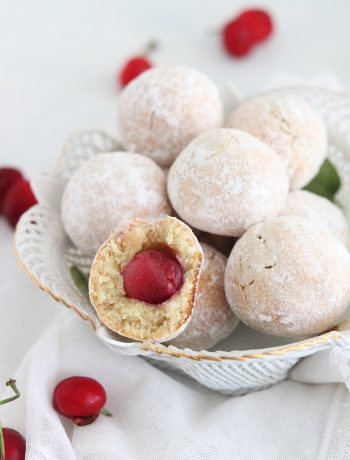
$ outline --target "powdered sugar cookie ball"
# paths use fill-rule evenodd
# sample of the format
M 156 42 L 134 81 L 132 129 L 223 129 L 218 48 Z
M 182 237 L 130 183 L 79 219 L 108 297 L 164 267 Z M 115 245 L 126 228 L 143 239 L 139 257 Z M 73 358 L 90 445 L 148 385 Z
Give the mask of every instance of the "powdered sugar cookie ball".
M 232 311 L 226 299 L 224 288 L 224 277 L 227 260 L 227 258 L 211 247 L 205 244 L 201 243 L 204 256 L 204 261 L 200 275 L 196 299 L 194 304 L 192 317 L 184 332 L 170 343 L 180 348 L 190 348 L 194 350 L 209 349 L 229 335 L 237 326 L 239 321 Z
M 225 290 L 228 301 L 235 314 L 248 326 L 268 334 L 292 337 L 305 337 L 320 333 L 335 324 L 346 309 L 350 301 L 350 254 L 340 241 L 313 221 L 295 216 L 284 216 L 258 224 L 248 230 L 236 244 L 229 258 L 225 275 Z
M 269 217 L 276 216 L 283 206 L 287 196 L 289 183 L 285 168 L 279 158 L 268 146 L 249 134 L 242 131 L 221 128 L 203 133 L 191 142 L 180 154 L 170 169 L 168 177 L 168 192 L 170 200 L 174 208 L 181 218 L 195 228 L 219 235 L 240 236 L 252 225 Z
M 350 247 L 350 235 L 349 224 L 341 210 L 327 199 L 305 190 L 297 190 L 299 191 L 290 192 L 287 198 L 286 204 L 280 213 L 281 216 L 288 215 L 292 215 L 310 219 L 317 223 L 320 227 L 326 229 L 335 236 L 348 248 Z
M 157 67 L 143 73 L 129 84 L 122 92 L 119 101 L 119 128 L 123 143 L 127 150 L 139 152 L 150 157 L 161 166 L 169 166 L 185 146 L 195 137 L 204 131 L 221 126 L 222 122 L 222 106 L 217 88 L 205 75 L 193 69 L 184 67 Z
M 316 112 L 301 100 L 293 96 L 279 92 L 275 92 L 252 98 L 243 103 L 229 116 L 227 126 L 232 128 L 241 129 L 250 133 L 266 143 L 277 153 L 287 166 L 290 179 L 290 186 L 292 190 L 300 188 L 307 184 L 317 173 L 326 156 L 327 142 L 327 133 L 323 122 Z
M 136 217 L 147 219 L 155 219 L 169 214 L 171 210 L 166 193 L 166 177 L 162 170 L 151 160 L 139 154 L 122 152 L 115 152 L 96 155 L 81 166 L 70 179 L 65 189 L 62 201 L 62 220 L 67 233 L 73 243 L 87 254 L 94 254 L 115 226 L 128 219 Z

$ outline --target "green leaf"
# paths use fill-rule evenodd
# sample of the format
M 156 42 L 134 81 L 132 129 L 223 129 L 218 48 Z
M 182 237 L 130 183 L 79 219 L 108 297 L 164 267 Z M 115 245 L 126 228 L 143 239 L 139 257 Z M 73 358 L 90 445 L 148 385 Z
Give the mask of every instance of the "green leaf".
M 310 183 L 303 188 L 308 191 L 309 191 L 326 198 L 333 202 L 334 202 L 335 196 L 339 189 L 341 185 L 341 181 L 338 172 L 330 161 L 331 160 L 326 159 L 320 169 L 318 173 Z
M 70 273 L 74 283 L 77 288 L 84 297 L 88 300 L 89 300 L 88 280 L 85 275 L 81 272 L 79 268 L 75 266 L 71 266 L 70 269 Z

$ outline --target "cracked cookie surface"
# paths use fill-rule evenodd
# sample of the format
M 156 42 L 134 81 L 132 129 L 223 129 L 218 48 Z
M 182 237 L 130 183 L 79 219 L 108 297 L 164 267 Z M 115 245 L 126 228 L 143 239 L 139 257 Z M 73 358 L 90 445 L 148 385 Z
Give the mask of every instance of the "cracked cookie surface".
M 236 244 L 228 260 L 225 276 L 225 290 L 228 301 L 235 314 L 248 326 L 269 334 L 298 338 L 317 334 L 334 325 L 350 303 L 350 256 L 347 250 L 335 237 L 312 221 L 294 216 L 286 216 L 269 220 L 250 228 Z
M 290 179 L 290 186 L 292 190 L 300 188 L 307 184 L 317 173 L 326 155 L 327 143 L 327 135 L 324 123 L 316 112 L 299 98 L 280 92 L 271 92 L 247 100 L 232 112 L 228 119 L 227 126 L 233 128 L 244 130 L 255 136 L 267 144 L 277 153 L 287 166 Z
M 129 151 L 139 152 L 151 158 L 164 168 L 170 166 L 176 157 L 187 144 L 201 132 L 221 126 L 222 122 L 222 105 L 217 87 L 203 74 L 192 68 L 175 66 L 171 67 L 157 67 L 142 73 L 139 77 L 130 83 L 121 93 L 118 105 L 118 112 L 119 128 L 123 143 Z
M 288 192 L 289 182 L 285 167 L 270 147 L 248 133 L 234 129 L 220 128 L 203 133 L 192 141 L 180 154 L 170 169 L 168 177 L 168 194 L 173 207 L 183 220 L 197 229 L 218 235 L 235 236 L 240 236 L 251 226 L 267 218 L 275 217 L 284 205 Z

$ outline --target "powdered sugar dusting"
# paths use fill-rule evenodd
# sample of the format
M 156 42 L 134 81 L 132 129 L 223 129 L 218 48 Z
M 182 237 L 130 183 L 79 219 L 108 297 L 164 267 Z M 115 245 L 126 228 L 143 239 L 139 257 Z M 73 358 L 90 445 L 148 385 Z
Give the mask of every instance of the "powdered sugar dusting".
M 280 213 L 281 216 L 286 215 L 293 215 L 310 219 L 317 223 L 320 227 L 329 231 L 335 236 L 349 249 L 350 247 L 350 232 L 349 225 L 342 211 L 328 200 L 305 190 L 294 191 L 289 193 L 286 204 Z
M 124 145 L 131 151 L 137 151 L 150 157 L 162 166 L 169 166 L 184 147 L 195 137 L 203 131 L 221 126 L 222 122 L 222 106 L 217 88 L 207 77 L 196 70 L 184 67 L 157 67 L 146 72 L 129 84 L 123 91 L 119 100 L 119 126 Z
M 169 171 L 168 182 L 168 193 L 173 206 L 179 215 L 187 222 L 199 229 L 220 235 L 239 236 L 250 226 L 267 218 L 276 216 L 285 203 L 289 184 L 285 168 L 277 156 L 269 147 L 250 135 L 241 131 L 223 128 L 206 132 L 195 138 L 178 157 Z
M 313 335 L 321 332 L 335 324 L 350 302 L 350 256 L 347 250 L 335 237 L 311 220 L 293 216 L 286 216 L 266 221 L 251 228 L 236 244 L 228 260 L 225 277 L 225 287 L 227 298 L 233 310 L 242 321 L 251 327 L 270 334 L 297 337 Z M 271 321 L 264 321 L 267 316 L 271 317 Z
M 266 315 L 260 314 L 258 316 L 259 320 L 263 322 L 265 321 L 270 322 L 272 321 L 272 317 L 270 315 Z
M 63 195 L 62 206 L 62 218 L 66 231 L 75 245 L 87 253 L 94 254 L 100 246 L 107 238 L 112 228 L 129 219 L 137 217 L 147 219 L 156 219 L 169 214 L 171 210 L 166 193 L 166 177 L 162 170 L 151 160 L 139 154 L 122 152 L 100 154 L 83 164 L 70 180 Z
M 184 332 L 170 343 L 180 348 L 190 348 L 196 350 L 209 349 L 229 335 L 238 326 L 238 321 L 227 302 L 224 290 L 224 276 L 227 258 L 207 244 L 201 243 L 204 255 L 204 259 L 199 281 L 198 289 L 191 319 Z
M 244 102 L 229 116 L 227 126 L 246 131 L 270 145 L 288 167 L 291 189 L 300 188 L 310 181 L 316 174 L 326 155 L 327 143 L 327 135 L 325 127 L 319 116 L 306 103 L 294 96 L 278 91 L 254 97 Z

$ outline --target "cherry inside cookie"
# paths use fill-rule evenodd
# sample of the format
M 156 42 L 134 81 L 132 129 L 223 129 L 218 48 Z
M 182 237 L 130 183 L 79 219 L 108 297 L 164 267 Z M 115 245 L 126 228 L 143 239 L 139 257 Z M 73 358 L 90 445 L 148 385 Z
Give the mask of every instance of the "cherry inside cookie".
M 157 306 L 161 306 L 161 304 L 171 298 L 178 291 L 182 284 L 183 280 L 183 271 L 181 265 L 175 256 L 165 252 L 153 249 L 139 252 L 128 264 L 123 272 L 124 287 L 127 297 L 136 299 Z
M 138 219 L 132 219 L 115 228 L 107 240 L 98 251 L 91 268 L 89 283 L 90 300 L 103 324 L 113 331 L 134 340 L 145 340 L 154 342 L 172 340 L 184 330 L 191 318 L 198 285 L 199 275 L 203 260 L 203 251 L 196 237 L 187 225 L 172 216 L 164 219 L 149 221 Z

